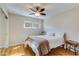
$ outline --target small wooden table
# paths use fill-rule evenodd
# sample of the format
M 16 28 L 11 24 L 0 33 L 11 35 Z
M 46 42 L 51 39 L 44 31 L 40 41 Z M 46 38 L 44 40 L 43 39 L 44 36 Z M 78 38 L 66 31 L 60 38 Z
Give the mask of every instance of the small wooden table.
M 69 49 L 69 50 L 72 49 L 74 50 L 76 56 L 78 52 L 76 48 L 78 47 L 78 42 L 70 40 L 66 40 L 68 41 L 65 41 L 66 45 L 66 50 Z M 68 46 L 69 44 L 69 48 Z M 74 48 L 71 48 L 72 47 Z

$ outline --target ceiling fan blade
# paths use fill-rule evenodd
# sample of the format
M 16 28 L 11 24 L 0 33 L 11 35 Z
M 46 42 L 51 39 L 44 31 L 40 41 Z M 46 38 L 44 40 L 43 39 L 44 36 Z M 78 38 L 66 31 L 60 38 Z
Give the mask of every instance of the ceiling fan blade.
M 38 6 L 35 7 L 38 12 L 40 8 L 39 6 Z
M 46 8 L 42 8 L 42 10 L 41 8 L 39 12 L 43 12 L 45 9 Z
M 44 13 L 39 13 L 42 15 L 47 15 Z
M 34 12 L 35 12 L 37 11 L 32 8 L 28 8 Z

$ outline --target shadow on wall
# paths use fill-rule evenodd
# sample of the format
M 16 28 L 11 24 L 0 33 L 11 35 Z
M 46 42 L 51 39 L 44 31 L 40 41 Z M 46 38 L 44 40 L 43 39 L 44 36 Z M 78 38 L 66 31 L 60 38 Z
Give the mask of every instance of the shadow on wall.
M 64 32 L 62 31 L 61 30 L 57 28 L 52 26 L 53 27 L 45 25 L 44 28 L 45 31 L 48 32 Z
M 77 37 L 79 37 L 78 33 L 72 32 L 67 32 L 67 37 L 69 40 L 73 40 L 79 42 L 79 38 Z

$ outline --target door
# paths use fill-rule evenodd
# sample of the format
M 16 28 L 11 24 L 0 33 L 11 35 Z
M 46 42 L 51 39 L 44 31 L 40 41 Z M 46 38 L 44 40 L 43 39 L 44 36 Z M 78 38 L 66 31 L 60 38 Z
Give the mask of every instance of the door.
M 6 26 L 7 23 L 3 13 L 2 12 L 0 8 L 0 48 L 4 48 L 5 47 L 7 42 L 6 41 L 7 32 L 6 30 L 7 24 Z

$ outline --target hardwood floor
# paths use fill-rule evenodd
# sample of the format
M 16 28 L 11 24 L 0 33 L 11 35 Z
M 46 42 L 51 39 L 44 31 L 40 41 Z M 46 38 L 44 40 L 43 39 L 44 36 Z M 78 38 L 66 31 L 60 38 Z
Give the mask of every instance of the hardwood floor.
M 63 48 L 59 47 L 54 49 L 53 49 L 46 55 L 49 56 L 75 56 L 74 53 L 75 52 L 72 52 Z
M 23 46 L 25 45 L 21 44 L 20 45 L 14 46 L 6 49 L 2 48 L 0 50 L 0 56 L 34 56 L 35 55 L 32 50 L 31 48 L 27 48 Z M 58 47 L 58 48 L 53 49 L 45 56 L 74 56 L 74 53 L 70 51 L 67 51 L 63 48 Z

